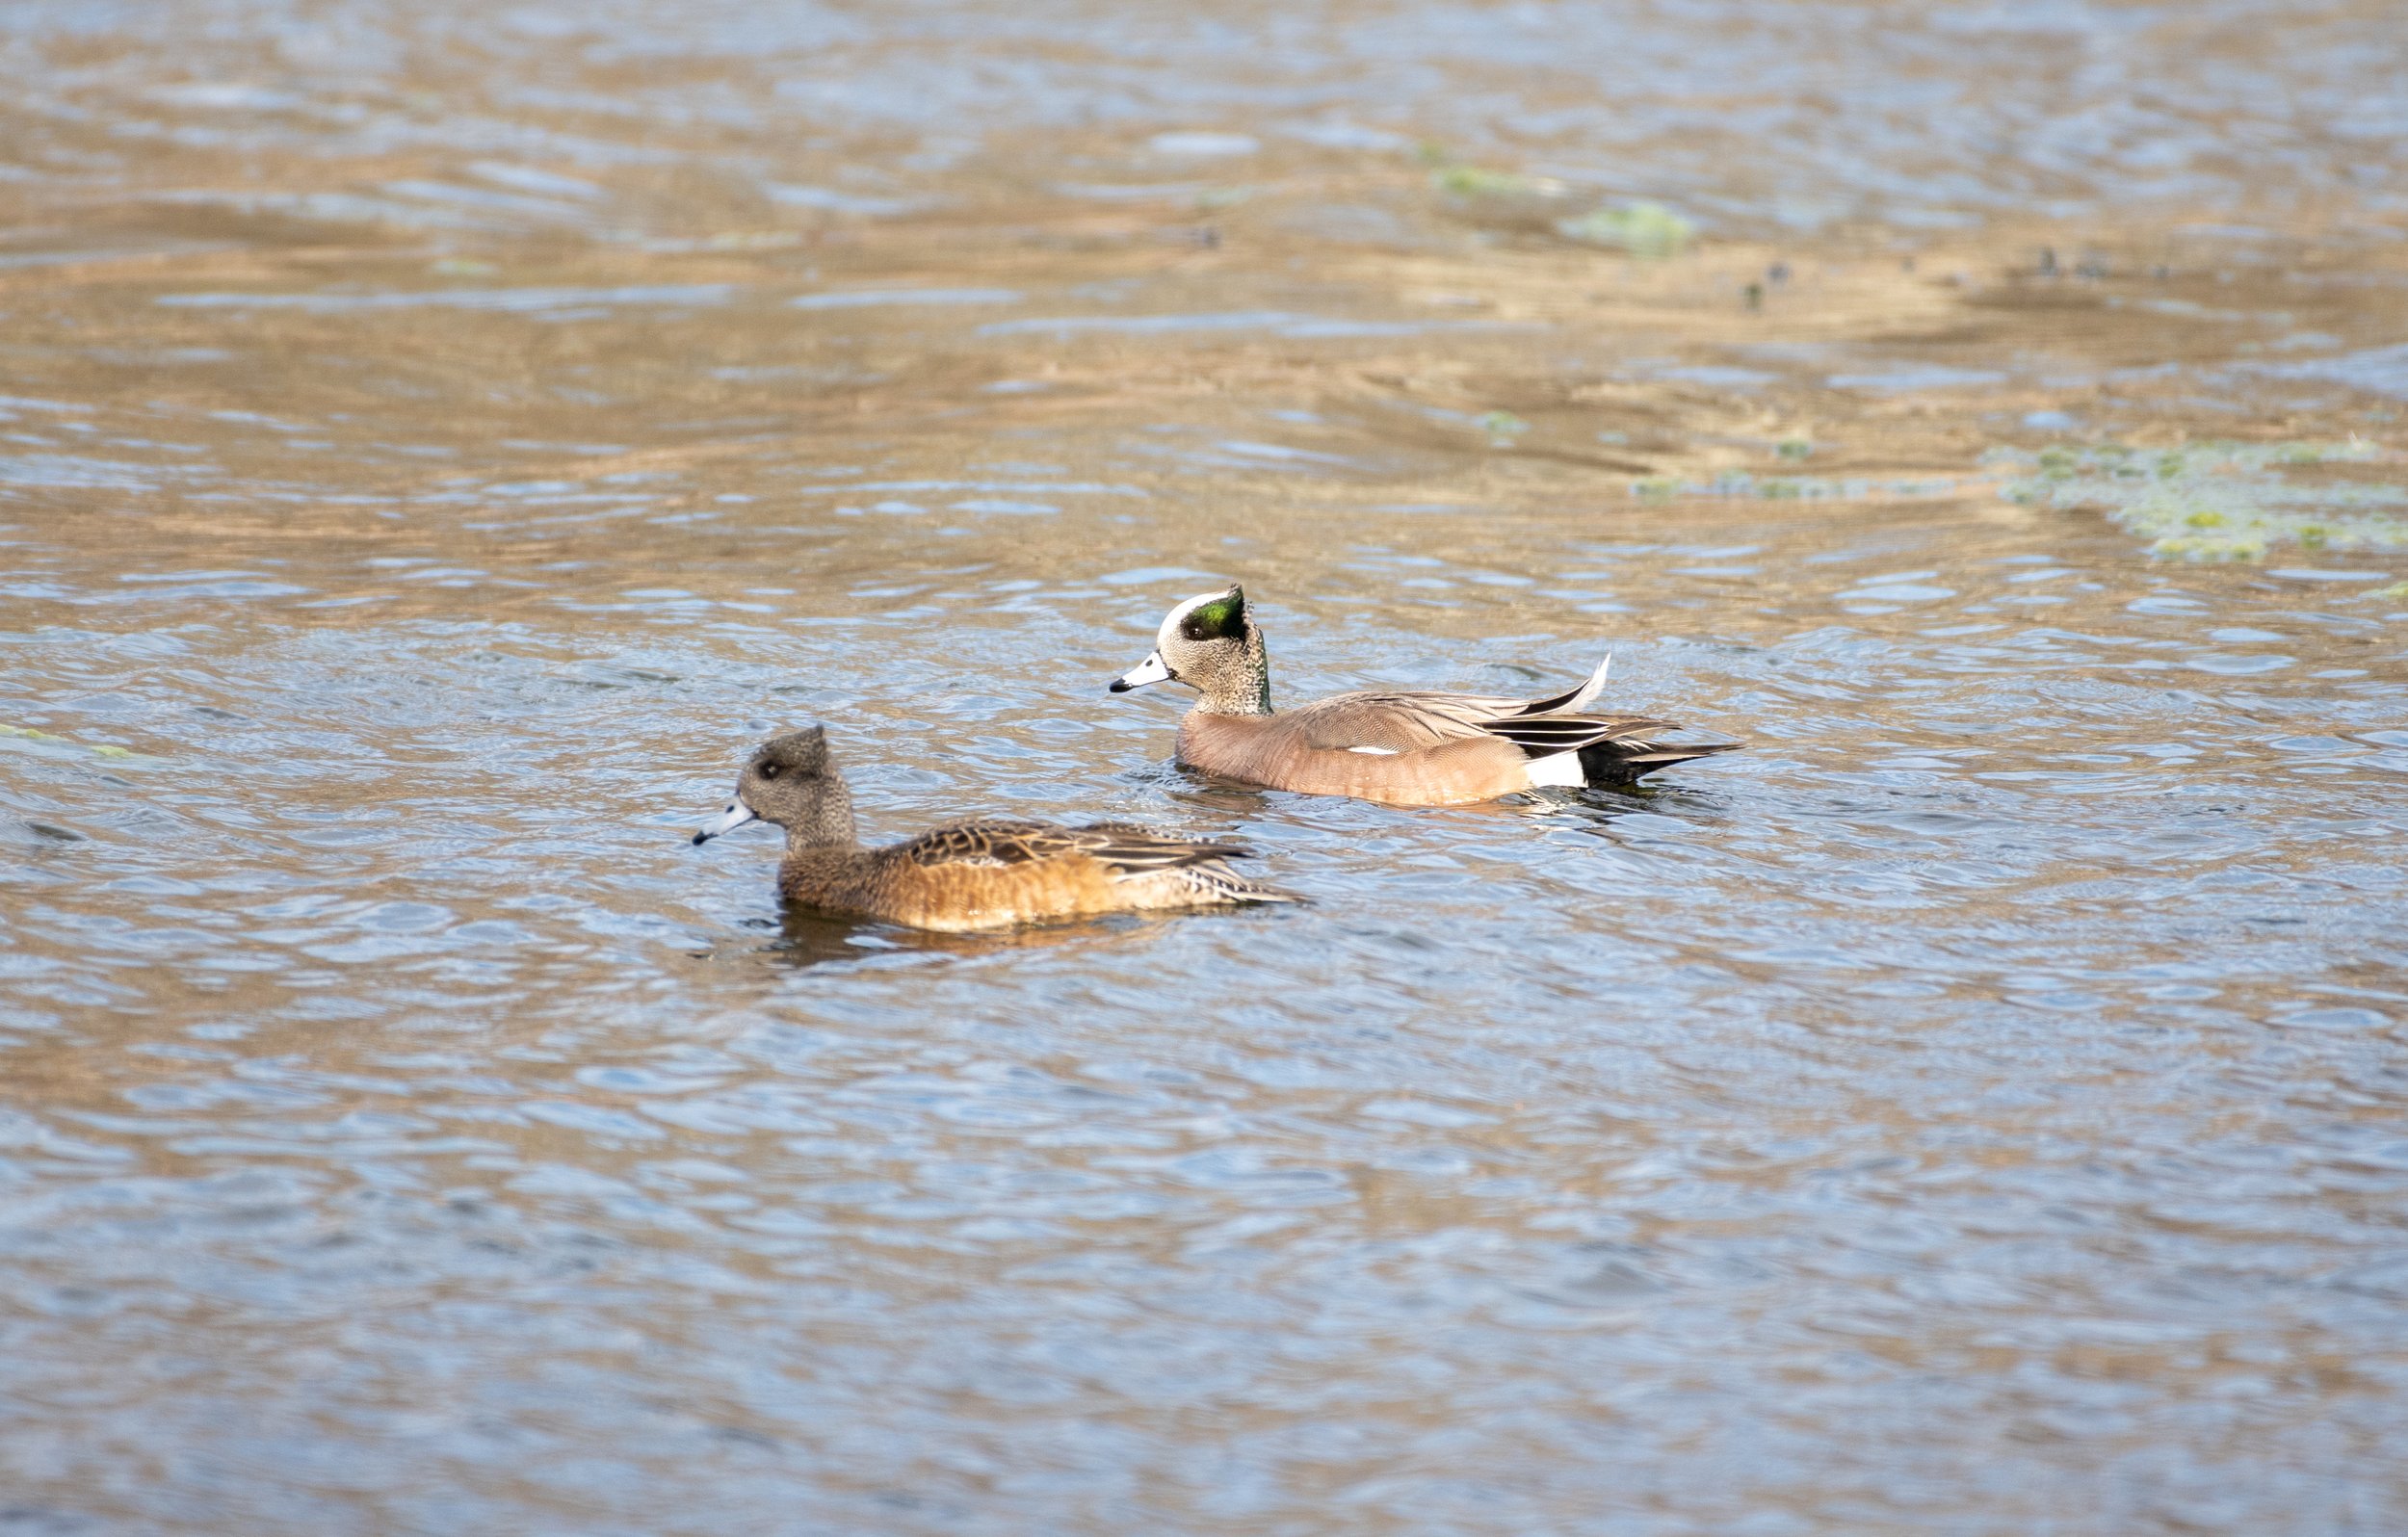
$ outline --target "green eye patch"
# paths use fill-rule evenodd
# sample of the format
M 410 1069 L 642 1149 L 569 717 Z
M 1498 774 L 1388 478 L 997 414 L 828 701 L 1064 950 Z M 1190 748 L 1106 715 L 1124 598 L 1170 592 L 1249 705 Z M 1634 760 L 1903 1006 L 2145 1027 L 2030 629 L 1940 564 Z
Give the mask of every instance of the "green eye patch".
M 1192 610 L 1181 622 L 1181 635 L 1188 639 L 1202 640 L 1242 637 L 1244 629 L 1245 608 L 1243 593 L 1233 593 L 1229 596 L 1216 599 Z

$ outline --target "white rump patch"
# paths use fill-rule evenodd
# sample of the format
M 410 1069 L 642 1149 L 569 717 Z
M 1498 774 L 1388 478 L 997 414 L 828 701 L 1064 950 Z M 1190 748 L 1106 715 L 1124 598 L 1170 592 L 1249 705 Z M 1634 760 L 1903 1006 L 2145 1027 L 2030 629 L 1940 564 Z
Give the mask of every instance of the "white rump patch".
M 1581 788 L 1587 784 L 1578 751 L 1556 754 L 1531 761 L 1528 766 L 1529 781 L 1532 787 Z
M 1357 745 L 1345 749 L 1351 753 L 1379 756 L 1399 756 L 1398 750 L 1383 747 L 1368 745 Z

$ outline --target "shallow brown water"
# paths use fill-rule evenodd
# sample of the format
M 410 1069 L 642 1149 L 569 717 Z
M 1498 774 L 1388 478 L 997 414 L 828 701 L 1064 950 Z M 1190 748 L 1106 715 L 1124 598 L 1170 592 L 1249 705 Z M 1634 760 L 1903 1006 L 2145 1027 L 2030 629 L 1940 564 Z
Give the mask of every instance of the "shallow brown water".
M 20 5 L 0 41 L 0 1533 L 2380 1532 L 2408 1525 L 2408 542 L 2391 539 L 2408 466 L 2408 201 L 2399 33 L 2389 6 L 1368 5 L 1329 9 L 465 7 Z M 1236 576 L 1257 596 L 1287 697 L 1373 683 L 1537 690 L 1615 655 L 1613 698 L 1750 744 L 1635 794 L 1422 815 L 1211 785 L 1166 763 L 1177 700 L 1103 694 L 1174 600 Z M 987 808 L 1242 835 L 1310 906 L 953 940 L 777 918 L 768 834 L 686 846 L 765 731 L 828 719 L 875 831 Z M 1635 258 L 1560 227 L 1640 198 L 1698 226 L 1677 253 Z M 2284 510 L 2257 560 L 2194 563 L 2152 541 L 2225 540 Z

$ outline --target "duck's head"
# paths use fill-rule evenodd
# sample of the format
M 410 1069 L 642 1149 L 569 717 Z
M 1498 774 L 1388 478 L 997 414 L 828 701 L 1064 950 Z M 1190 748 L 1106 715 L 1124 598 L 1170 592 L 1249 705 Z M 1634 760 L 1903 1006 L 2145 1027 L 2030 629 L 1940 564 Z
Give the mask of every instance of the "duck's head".
M 739 776 L 735 797 L 720 820 L 693 835 L 696 845 L 757 820 L 786 828 L 790 847 L 852 843 L 855 831 L 850 793 L 828 748 L 824 725 L 815 725 L 772 738 L 755 750 Z
M 1267 649 L 1242 587 L 1235 584 L 1224 589 L 1189 598 L 1173 609 L 1158 629 L 1156 649 L 1139 665 L 1111 682 L 1110 691 L 1124 692 L 1165 680 L 1188 685 L 1204 695 L 1199 708 L 1221 714 L 1269 714 Z

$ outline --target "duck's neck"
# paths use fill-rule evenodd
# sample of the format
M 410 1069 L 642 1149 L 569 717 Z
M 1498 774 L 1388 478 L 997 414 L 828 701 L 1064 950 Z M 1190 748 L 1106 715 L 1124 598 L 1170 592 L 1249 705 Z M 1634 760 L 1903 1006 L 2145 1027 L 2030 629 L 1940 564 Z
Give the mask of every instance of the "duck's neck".
M 1248 635 L 1243 664 L 1217 673 L 1199 690 L 1201 697 L 1193 708 L 1196 713 L 1235 716 L 1266 716 L 1272 715 L 1267 651 L 1259 631 Z
M 802 814 L 786 825 L 786 851 L 789 855 L 810 849 L 851 849 L 858 846 L 855 821 L 850 792 L 843 780 L 831 774 L 808 802 Z

